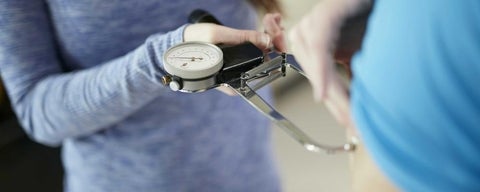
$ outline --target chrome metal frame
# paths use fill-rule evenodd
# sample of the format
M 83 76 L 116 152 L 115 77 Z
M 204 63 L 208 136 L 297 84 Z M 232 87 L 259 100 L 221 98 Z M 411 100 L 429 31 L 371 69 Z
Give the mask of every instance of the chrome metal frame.
M 276 125 L 281 128 L 290 136 L 302 145 L 309 151 L 316 152 L 324 152 L 327 154 L 333 154 L 341 152 L 347 152 L 354 151 L 356 147 L 354 141 L 337 146 L 322 144 L 314 140 L 270 105 L 260 96 L 255 92 L 259 89 L 282 77 L 286 76 L 287 71 L 286 68 L 290 68 L 294 71 L 306 77 L 305 73 L 301 69 L 299 65 L 294 61 L 293 56 L 284 53 L 246 71 L 240 73 L 240 76 L 224 80 L 207 89 L 198 90 L 182 89 L 178 91 L 191 93 L 194 92 L 199 92 L 220 86 L 230 87 L 251 105 L 272 121 Z M 292 62 L 287 61 L 287 57 L 292 58 Z M 255 81 L 255 84 L 251 86 L 249 84 Z M 218 73 L 221 74 L 222 70 Z
M 308 150 L 314 152 L 324 152 L 328 154 L 332 154 L 340 152 L 347 152 L 355 150 L 355 143 L 347 143 L 340 146 L 333 146 L 321 144 L 315 141 L 294 124 L 277 111 L 257 94 L 256 91 L 266 85 L 286 75 L 286 67 L 290 68 L 294 71 L 306 77 L 305 73 L 300 69 L 298 65 L 287 63 L 286 54 L 283 54 L 274 58 L 267 62 L 242 74 L 242 77 L 228 83 L 224 83 L 223 85 L 233 88 L 237 93 L 251 105 L 266 116 L 279 127 L 281 128 L 289 135 L 302 145 Z M 251 87 L 247 83 L 256 77 L 261 76 L 261 80 Z

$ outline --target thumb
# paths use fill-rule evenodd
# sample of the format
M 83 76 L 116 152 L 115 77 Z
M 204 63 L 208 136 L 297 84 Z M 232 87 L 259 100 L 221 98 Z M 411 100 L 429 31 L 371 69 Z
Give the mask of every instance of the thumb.
M 250 42 L 255 45 L 262 50 L 267 49 L 271 43 L 271 38 L 266 34 L 251 30 L 243 30 L 235 29 L 219 25 L 208 23 L 191 24 L 185 29 L 184 34 L 184 41 L 201 41 L 216 44 L 220 43 L 234 45 L 243 43 Z

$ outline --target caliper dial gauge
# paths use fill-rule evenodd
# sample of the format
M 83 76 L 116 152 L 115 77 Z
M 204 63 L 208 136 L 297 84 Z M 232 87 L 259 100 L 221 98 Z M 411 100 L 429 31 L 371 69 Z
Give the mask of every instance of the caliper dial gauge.
M 163 58 L 164 62 L 164 67 L 167 73 L 174 76 L 189 80 L 200 79 L 206 78 L 212 76 L 222 69 L 223 63 L 223 53 L 220 48 L 215 45 L 209 43 L 201 42 L 185 42 L 172 47 L 166 51 Z

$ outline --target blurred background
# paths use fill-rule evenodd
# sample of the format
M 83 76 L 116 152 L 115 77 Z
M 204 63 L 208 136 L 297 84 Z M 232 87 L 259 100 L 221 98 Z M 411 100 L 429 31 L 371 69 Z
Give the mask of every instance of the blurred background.
M 8 108 L 1 108 L 0 116 L 0 191 L 47 191 L 43 189 L 54 189 L 58 191 L 62 191 L 62 171 L 60 163 L 58 148 L 48 148 L 31 142 L 22 132 Z M 273 144 L 278 161 L 278 167 L 282 176 L 284 191 L 289 192 L 331 191 L 340 192 L 350 191 L 350 177 L 348 171 L 348 158 L 346 154 L 330 155 L 308 152 L 278 127 L 273 127 Z M 313 102 L 310 86 L 304 77 L 290 76 L 283 78 L 273 85 L 275 97 L 275 105 L 279 111 L 319 142 L 327 144 L 341 144 L 345 142 L 344 129 L 340 127 L 326 110 L 324 106 Z M 282 0 L 286 13 L 284 24 L 287 32 L 291 28 L 293 23 L 298 22 L 302 15 L 306 13 L 319 0 L 304 0 L 300 1 Z M 0 91 L 0 100 L 6 96 Z M 25 179 L 32 183 L 24 183 Z

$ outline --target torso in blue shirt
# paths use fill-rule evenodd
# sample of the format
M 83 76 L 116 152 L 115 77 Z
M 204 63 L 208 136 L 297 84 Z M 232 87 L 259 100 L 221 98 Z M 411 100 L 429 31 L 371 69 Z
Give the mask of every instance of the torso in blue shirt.
M 435 0 L 418 1 L 408 0 L 397 1 L 389 0 L 377 0 L 370 19 L 366 36 L 362 50 L 354 59 L 354 80 L 352 86 L 352 100 L 354 117 L 366 145 L 375 160 L 393 182 L 402 189 L 408 191 L 480 191 L 480 34 L 480 1 L 472 0 L 459 1 Z
M 63 159 L 66 175 L 66 190 L 82 192 L 109 191 L 279 191 L 279 183 L 270 148 L 269 122 L 239 97 L 231 97 L 214 90 L 196 94 L 186 94 L 173 92 L 161 86 L 155 76 L 160 73 L 155 63 L 161 55 L 143 47 L 131 52 L 143 44 L 150 35 L 164 33 L 175 30 L 185 24 L 190 11 L 198 8 L 210 11 L 226 25 L 244 29 L 255 29 L 256 17 L 254 9 L 244 0 L 204 0 L 200 1 L 124 0 L 107 1 L 87 0 L 49 0 L 43 3 L 26 1 L 6 2 L 1 5 L 7 7 L 3 22 L 8 25 L 0 35 L 0 41 L 5 42 L 0 52 L 0 62 L 3 62 L 2 75 L 12 98 L 22 98 L 15 107 L 28 133 L 51 145 L 62 141 Z M 158 43 L 154 47 L 162 51 L 181 40 L 182 31 L 175 31 Z M 61 73 L 57 64 L 71 73 Z M 30 85 L 36 88 L 24 89 Z

